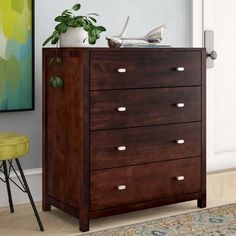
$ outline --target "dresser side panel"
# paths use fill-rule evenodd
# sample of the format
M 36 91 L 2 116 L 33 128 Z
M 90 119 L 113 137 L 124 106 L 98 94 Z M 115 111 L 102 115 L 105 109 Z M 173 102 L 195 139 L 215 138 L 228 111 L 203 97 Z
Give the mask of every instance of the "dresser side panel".
M 84 129 L 83 125 L 84 117 L 84 104 L 82 99 L 84 95 L 83 86 L 83 72 L 82 51 L 78 50 L 72 56 L 69 50 L 61 50 L 45 49 L 44 52 L 44 109 L 44 131 L 43 129 L 44 137 L 44 195 L 49 197 L 76 209 L 79 208 L 81 179 L 80 172 L 84 151 Z M 51 77 L 54 75 L 60 77 L 64 83 L 62 88 L 53 88 L 50 83 Z M 55 59 L 51 64 L 50 62 L 56 54 L 61 58 L 61 63 L 57 64 Z

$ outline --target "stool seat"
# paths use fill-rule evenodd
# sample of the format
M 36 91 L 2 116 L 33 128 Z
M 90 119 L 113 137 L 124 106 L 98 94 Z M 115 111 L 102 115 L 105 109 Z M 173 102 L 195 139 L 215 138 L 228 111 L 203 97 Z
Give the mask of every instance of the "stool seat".
M 0 132 L 0 161 L 15 159 L 22 157 L 28 153 L 29 149 L 29 138 L 21 134 L 10 132 Z
M 32 207 L 38 224 L 41 231 L 45 231 L 33 199 L 27 182 L 22 168 L 20 162 L 18 158 L 23 156 L 28 153 L 30 144 L 28 138 L 24 135 L 16 133 L 10 132 L 0 132 L 0 174 L 4 174 L 5 178 L 0 177 L 0 180 L 6 184 L 7 190 L 10 209 L 11 213 L 14 213 L 14 209 L 11 192 L 10 182 L 12 183 L 22 191 L 25 193 L 27 193 Z M 11 172 L 14 173 L 18 180 L 16 183 L 11 177 Z M 19 174 L 17 173 L 16 169 L 13 164 L 16 163 L 18 168 Z

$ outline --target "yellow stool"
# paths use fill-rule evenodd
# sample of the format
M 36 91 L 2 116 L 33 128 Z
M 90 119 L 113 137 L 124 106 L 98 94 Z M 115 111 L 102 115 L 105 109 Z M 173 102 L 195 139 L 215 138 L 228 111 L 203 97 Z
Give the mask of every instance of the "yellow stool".
M 25 136 L 20 134 L 8 132 L 0 132 L 0 162 L 3 162 L 0 166 L 0 172 L 2 172 L 5 178 L 3 180 L 0 176 L 0 180 L 6 183 L 7 189 L 10 209 L 13 214 L 14 210 L 10 187 L 10 180 L 14 184 L 20 189 L 24 192 L 27 193 L 35 215 L 41 231 L 44 231 L 44 229 L 37 210 L 30 191 L 20 163 L 18 159 L 19 158 L 24 156 L 28 153 L 29 149 L 29 139 Z M 11 179 L 10 174 L 12 170 L 15 173 L 20 183 L 21 184 L 17 184 L 14 180 Z M 15 160 L 20 174 L 20 177 L 13 165 L 13 160 Z

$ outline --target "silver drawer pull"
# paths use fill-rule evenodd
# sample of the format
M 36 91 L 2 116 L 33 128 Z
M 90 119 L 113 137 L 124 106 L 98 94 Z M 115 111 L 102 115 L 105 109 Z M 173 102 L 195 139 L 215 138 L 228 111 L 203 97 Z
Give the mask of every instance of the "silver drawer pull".
M 118 71 L 116 72 L 121 73 L 126 73 L 128 71 L 124 68 L 120 68 L 116 70 Z
M 175 178 L 179 181 L 182 181 L 186 178 L 183 176 L 178 176 Z
M 183 103 L 178 103 L 177 102 L 176 107 L 181 108 L 185 107 L 185 104 Z
M 178 67 L 177 66 L 176 71 L 180 72 L 184 72 L 185 70 L 185 68 L 183 67 Z
M 126 185 L 120 185 L 116 188 L 120 191 L 126 190 Z
M 126 150 L 126 146 L 120 146 L 116 148 L 118 149 L 116 150 L 121 151 L 125 151 Z
M 124 112 L 128 109 L 125 107 L 119 107 L 118 106 L 117 111 L 122 112 Z
M 184 144 L 185 142 L 185 140 L 177 140 L 176 143 L 179 144 Z

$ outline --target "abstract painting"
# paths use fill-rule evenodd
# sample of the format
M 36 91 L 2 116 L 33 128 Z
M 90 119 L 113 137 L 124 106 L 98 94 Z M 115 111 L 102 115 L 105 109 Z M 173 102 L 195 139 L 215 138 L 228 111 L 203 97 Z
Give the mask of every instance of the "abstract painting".
M 34 7 L 33 0 L 0 0 L 0 112 L 7 111 L 34 110 L 34 45 L 33 47 L 34 39 L 34 28 L 33 11 Z

